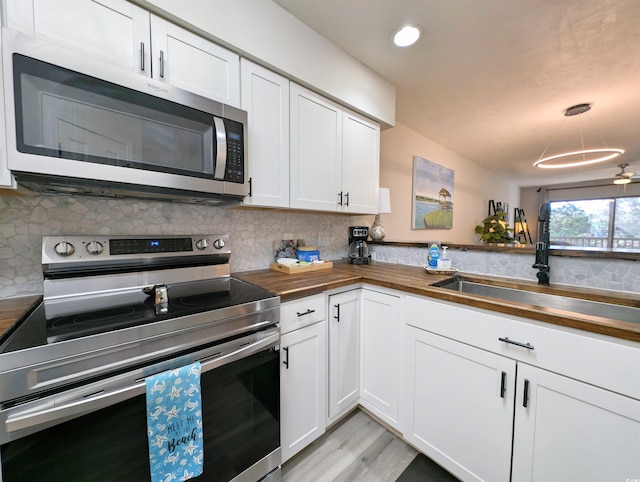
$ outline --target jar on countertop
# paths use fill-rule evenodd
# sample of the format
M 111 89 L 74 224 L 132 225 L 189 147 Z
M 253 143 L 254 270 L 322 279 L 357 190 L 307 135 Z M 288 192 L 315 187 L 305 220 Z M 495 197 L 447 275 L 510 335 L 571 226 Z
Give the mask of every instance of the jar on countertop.
M 320 254 L 317 246 L 299 246 L 297 250 L 297 257 L 299 261 L 309 262 L 316 261 L 320 259 Z

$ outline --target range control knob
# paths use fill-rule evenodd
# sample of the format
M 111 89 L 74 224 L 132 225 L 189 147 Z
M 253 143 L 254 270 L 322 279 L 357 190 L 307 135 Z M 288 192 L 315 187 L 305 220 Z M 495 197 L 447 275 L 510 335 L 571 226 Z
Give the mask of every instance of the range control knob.
M 209 240 L 207 239 L 201 239 L 197 241 L 196 244 L 197 249 L 202 250 L 206 249 L 209 245 Z
M 223 239 L 216 239 L 213 244 L 216 249 L 221 249 L 225 247 L 225 243 Z
M 60 256 L 67 257 L 71 255 L 75 252 L 75 247 L 71 243 L 62 241 L 64 242 L 57 243 L 54 247 L 54 252 Z
M 91 241 L 86 245 L 86 249 L 89 254 L 93 255 L 97 255 L 101 254 L 104 250 L 104 246 L 100 242 L 96 241 Z

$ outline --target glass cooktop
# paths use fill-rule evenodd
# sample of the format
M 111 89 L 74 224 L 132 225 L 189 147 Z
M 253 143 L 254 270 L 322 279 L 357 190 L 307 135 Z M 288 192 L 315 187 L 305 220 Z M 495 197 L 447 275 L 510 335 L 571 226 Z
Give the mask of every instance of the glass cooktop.
M 151 296 L 138 303 L 118 304 L 116 300 L 113 307 L 87 311 L 47 319 L 44 302 L 26 318 L 17 324 L 15 329 L 6 335 L 0 342 L 0 353 L 8 352 L 116 330 L 225 308 L 272 298 L 276 295 L 266 290 L 234 278 L 224 280 L 224 287 L 211 285 L 211 291 L 202 292 L 202 288 L 194 290 L 199 294 L 190 294 L 176 287 L 168 286 L 169 300 L 168 312 L 158 314 Z M 190 286 L 196 289 L 196 284 Z

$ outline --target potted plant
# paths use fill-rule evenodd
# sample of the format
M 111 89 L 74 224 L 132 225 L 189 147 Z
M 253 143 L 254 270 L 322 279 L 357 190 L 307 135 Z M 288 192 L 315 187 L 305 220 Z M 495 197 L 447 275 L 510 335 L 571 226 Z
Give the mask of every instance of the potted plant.
M 497 212 L 497 213 L 489 216 L 482 220 L 482 224 L 475 226 L 475 233 L 479 234 L 482 241 L 486 243 L 502 243 L 506 244 L 515 242 L 515 239 L 512 234 L 514 230 L 507 225 L 509 224 L 505 221 L 506 213 L 502 212 Z

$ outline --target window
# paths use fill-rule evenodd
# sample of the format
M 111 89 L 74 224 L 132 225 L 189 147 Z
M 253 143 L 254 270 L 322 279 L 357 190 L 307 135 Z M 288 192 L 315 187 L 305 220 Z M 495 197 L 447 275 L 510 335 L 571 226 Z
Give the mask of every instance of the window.
M 592 248 L 608 250 L 629 250 L 640 251 L 640 197 L 621 197 L 617 198 L 579 200 L 567 201 L 551 201 L 550 231 L 551 245 L 557 247 Z

